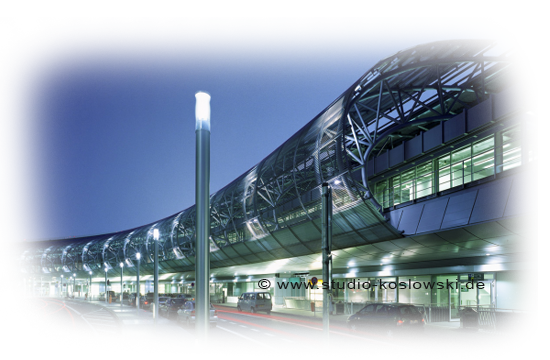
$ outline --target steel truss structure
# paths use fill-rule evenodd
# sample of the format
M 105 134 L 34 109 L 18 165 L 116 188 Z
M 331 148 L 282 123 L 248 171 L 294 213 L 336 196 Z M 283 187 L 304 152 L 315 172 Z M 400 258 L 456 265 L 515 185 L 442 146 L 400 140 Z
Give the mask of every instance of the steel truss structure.
M 321 184 L 328 181 L 333 189 L 333 249 L 340 249 L 398 238 L 403 236 L 388 223 L 369 188 L 367 164 L 372 157 L 445 121 L 487 99 L 490 95 L 501 91 L 508 86 L 512 63 L 510 53 L 498 53 L 496 43 L 480 41 L 447 41 L 421 45 L 398 53 L 379 62 L 322 112 L 260 163 L 221 190 L 211 195 L 211 268 L 240 265 L 319 253 L 321 233 Z M 153 229 L 159 229 L 160 273 L 194 271 L 195 221 L 195 206 L 156 222 L 137 228 L 110 234 L 39 242 L 28 244 L 21 258 L 21 268 L 28 273 L 96 272 L 116 268 L 121 261 L 125 264 L 125 274 L 130 275 L 135 267 L 136 253 L 141 253 L 141 274 L 152 273 Z

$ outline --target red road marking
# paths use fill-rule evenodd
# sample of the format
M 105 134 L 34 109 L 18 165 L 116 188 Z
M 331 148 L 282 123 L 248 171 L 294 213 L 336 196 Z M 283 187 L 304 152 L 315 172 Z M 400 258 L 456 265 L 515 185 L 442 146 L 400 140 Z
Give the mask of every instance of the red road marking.
M 302 342 L 306 344 L 310 344 L 315 345 L 323 349 L 323 343 L 320 341 L 314 340 L 303 336 L 297 335 L 281 330 L 273 329 L 269 327 L 252 323 L 248 321 L 237 319 L 232 317 L 229 317 L 232 321 L 236 321 L 250 326 L 255 327 L 269 331 L 271 331 Z M 330 351 L 341 354 L 355 354 L 355 353 L 342 348 L 337 346 L 331 345 L 330 347 Z
M 400 344 L 404 346 L 411 346 L 429 351 L 453 355 L 460 355 L 460 354 L 437 348 L 430 346 L 422 345 L 408 341 L 399 339 L 394 339 L 397 344 L 381 343 L 378 341 L 386 339 L 381 335 L 364 332 L 357 332 L 359 334 L 380 339 L 381 340 L 374 340 L 353 335 L 348 334 L 348 328 L 346 327 L 331 325 L 330 328 L 330 332 L 337 335 L 349 337 L 362 341 L 370 343 L 374 343 L 385 346 L 401 350 L 406 350 L 415 353 L 426 355 L 431 355 L 425 353 L 420 350 L 404 349 L 399 347 Z M 322 330 L 322 325 L 317 322 L 310 321 L 279 316 L 273 316 L 261 314 L 249 314 L 234 310 L 220 310 L 218 307 L 218 311 L 232 314 L 236 314 L 248 316 L 260 317 L 272 320 L 290 323 L 299 326 L 311 327 L 317 330 Z

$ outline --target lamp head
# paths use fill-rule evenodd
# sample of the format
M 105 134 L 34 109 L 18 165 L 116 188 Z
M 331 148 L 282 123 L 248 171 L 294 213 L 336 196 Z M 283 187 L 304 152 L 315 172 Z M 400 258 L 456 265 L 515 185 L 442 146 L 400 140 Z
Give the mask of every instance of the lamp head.
M 196 100 L 195 114 L 196 116 L 196 130 L 200 130 L 202 129 L 210 131 L 210 101 L 211 97 L 207 92 L 200 91 L 195 94 Z

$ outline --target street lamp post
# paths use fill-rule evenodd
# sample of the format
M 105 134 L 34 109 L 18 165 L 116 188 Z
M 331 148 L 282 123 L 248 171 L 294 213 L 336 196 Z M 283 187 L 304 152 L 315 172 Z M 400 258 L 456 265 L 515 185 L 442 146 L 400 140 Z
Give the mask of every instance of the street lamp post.
M 105 303 L 108 303 L 108 279 L 107 277 L 108 269 L 109 268 L 105 267 Z
M 329 325 L 329 314 L 332 301 L 332 289 L 330 288 L 332 285 L 332 257 L 331 253 L 332 237 L 332 190 L 328 183 L 322 183 L 322 241 L 323 281 L 329 284 L 329 289 L 325 288 L 323 290 L 323 333 L 326 338 L 328 338 L 330 334 Z
M 208 334 L 209 316 L 209 283 L 210 261 L 209 241 L 210 229 L 210 204 L 209 193 L 210 171 L 210 95 L 205 92 L 198 92 L 195 94 L 196 100 L 196 106 L 195 110 L 196 120 L 196 262 L 195 267 L 196 297 L 196 329 L 199 339 L 206 340 Z
M 154 303 L 154 311 L 153 315 L 154 319 L 154 324 L 158 323 L 157 322 L 158 316 L 158 304 L 159 306 L 158 297 L 158 248 L 159 232 L 158 228 L 153 230 L 154 244 Z
M 92 296 L 91 292 L 92 284 L 92 273 L 93 275 L 92 271 L 89 271 L 90 279 L 88 289 L 88 297 L 90 300 L 91 302 L 91 296 Z
M 136 306 L 137 312 L 139 315 L 140 301 L 140 260 L 141 254 L 139 253 L 136 254 L 137 264 L 137 279 L 136 302 Z
M 123 269 L 124 265 L 123 262 L 120 262 L 121 274 L 121 278 L 120 282 L 121 286 L 120 303 L 122 309 L 123 301 Z

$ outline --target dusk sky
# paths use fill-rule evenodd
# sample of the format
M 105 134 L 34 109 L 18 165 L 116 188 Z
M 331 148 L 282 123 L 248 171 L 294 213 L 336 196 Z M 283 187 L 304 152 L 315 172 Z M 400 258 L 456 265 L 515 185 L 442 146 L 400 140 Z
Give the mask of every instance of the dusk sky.
M 194 129 L 195 92 L 202 90 L 212 95 L 211 192 L 219 190 L 262 160 L 319 113 L 380 60 L 401 50 L 431 41 L 461 38 L 494 38 L 514 42 L 520 34 L 510 32 L 504 17 L 491 23 L 481 22 L 482 12 L 466 19 L 466 10 L 453 11 L 442 21 L 433 10 L 423 11 L 404 8 L 391 16 L 367 17 L 344 8 L 309 11 L 307 6 L 300 6 L 290 15 L 282 10 L 241 12 L 227 8 L 216 8 L 214 17 L 204 15 L 206 8 L 194 8 L 182 18 L 148 18 L 146 9 L 139 9 L 140 21 L 100 16 L 99 10 L 92 10 L 87 17 L 41 18 L 36 27 L 37 17 L 10 17 L 3 25 L 19 38 L 7 38 L 7 83 L 18 85 L 10 88 L 4 83 L 2 90 L 14 100 L 5 114 L 19 114 L 20 118 L 6 116 L 9 144 L 3 143 L 2 151 L 11 174 L 4 188 L 11 207 L 3 206 L 3 213 L 12 216 L 18 224 L 16 241 L 48 239 L 98 234 L 128 229 L 150 223 L 194 205 L 195 134 Z M 123 14 L 123 8 L 114 8 L 112 14 Z M 374 6 L 369 13 L 380 11 L 380 7 Z

